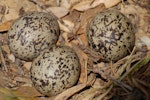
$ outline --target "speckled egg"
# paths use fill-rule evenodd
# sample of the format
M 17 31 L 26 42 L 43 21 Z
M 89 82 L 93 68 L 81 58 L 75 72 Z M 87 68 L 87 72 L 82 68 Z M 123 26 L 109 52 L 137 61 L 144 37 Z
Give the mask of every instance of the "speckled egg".
M 40 52 L 47 48 L 51 47 L 53 45 L 57 42 L 60 32 L 59 26 L 57 21 L 53 14 L 49 14 L 51 13 L 37 12 L 30 12 L 21 17 L 16 20 L 15 20 L 10 29 L 8 32 L 8 37 L 9 45 L 10 49 L 15 56 L 23 60 L 30 61 L 28 60 L 32 60 L 40 54 Z
M 60 93 L 66 89 L 73 86 L 78 80 L 80 72 L 80 63 L 78 57 L 74 51 L 70 47 L 64 46 L 55 46 L 53 47 L 45 50 L 36 58 L 33 61 L 30 72 L 31 72 L 31 79 L 36 89 L 41 93 L 47 96 L 51 96 L 56 95 Z
M 105 10 L 105 11 L 98 13 L 91 21 L 88 27 L 87 28 L 87 37 L 89 46 L 92 50 L 96 52 L 102 57 L 104 61 L 113 61 L 115 62 L 129 54 L 129 52 L 131 52 L 134 46 L 135 42 L 135 36 L 133 27 L 129 20 L 126 16 L 119 12 L 114 10 Z

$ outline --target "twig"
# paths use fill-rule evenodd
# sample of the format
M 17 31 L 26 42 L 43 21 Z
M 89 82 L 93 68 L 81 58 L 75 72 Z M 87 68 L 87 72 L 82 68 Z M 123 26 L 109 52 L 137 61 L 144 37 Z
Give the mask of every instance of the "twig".
M 135 69 L 138 69 L 149 62 L 150 61 L 150 57 L 146 57 L 148 58 L 143 59 L 138 62 L 131 68 L 124 74 L 123 73 L 122 78 L 121 76 L 119 80 L 121 80 L 125 78 L 129 73 L 134 72 Z
M 0 47 L 0 56 L 2 63 L 3 67 L 4 65 L 4 69 L 7 73 L 8 71 L 8 69 L 6 65 L 2 51 L 1 45 Z
M 106 92 L 101 95 L 100 95 L 95 99 L 97 100 L 101 100 L 110 92 L 113 87 L 113 84 L 111 84 L 109 88 L 108 88 Z
M 119 76 L 116 78 L 119 78 L 120 75 L 121 76 L 121 75 L 128 66 L 130 66 L 130 65 L 132 61 L 131 62 L 133 54 L 135 53 L 136 47 L 134 47 L 130 55 L 129 56 L 129 57 L 126 63 L 122 66 L 121 65 L 121 69 L 117 71 L 117 73 Z

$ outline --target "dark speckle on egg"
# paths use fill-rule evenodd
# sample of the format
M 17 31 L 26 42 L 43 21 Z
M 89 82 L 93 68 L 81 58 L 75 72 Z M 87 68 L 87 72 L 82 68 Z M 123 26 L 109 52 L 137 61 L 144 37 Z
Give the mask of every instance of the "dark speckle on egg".
M 64 46 L 53 46 L 53 47 L 49 49 L 45 49 L 37 58 L 35 58 L 32 64 L 30 72 L 31 72 L 31 79 L 36 89 L 41 93 L 47 96 L 51 96 L 56 95 L 66 89 L 74 85 L 78 80 L 80 72 L 80 63 L 78 58 L 75 52 L 70 47 Z
M 60 30 L 59 27 L 58 23 L 56 19 L 53 15 L 49 13 L 39 12 L 32 12 L 28 13 L 23 16 L 22 16 L 16 20 L 15 20 L 10 29 L 8 32 L 8 37 L 9 45 L 10 49 L 15 56 L 23 60 L 27 60 L 26 61 L 32 60 L 37 57 L 40 53 L 42 51 L 45 49 L 50 47 L 56 43 L 59 37 L 60 32 L 58 31 Z
M 92 20 L 87 28 L 87 35 L 89 46 L 91 49 L 98 53 L 102 57 L 104 61 L 113 61 L 115 62 L 124 57 L 128 54 L 129 54 L 129 51 L 132 51 L 133 48 L 135 43 L 135 35 L 134 30 L 132 24 L 131 24 L 129 19 L 124 15 L 118 11 L 112 10 L 105 10 L 105 11 L 98 13 Z

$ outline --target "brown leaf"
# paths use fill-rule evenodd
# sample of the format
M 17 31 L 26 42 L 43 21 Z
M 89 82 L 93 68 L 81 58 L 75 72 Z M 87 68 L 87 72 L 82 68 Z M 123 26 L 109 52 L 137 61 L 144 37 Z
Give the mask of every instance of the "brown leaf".
M 116 5 L 123 0 L 101 0 L 99 1 L 103 1 L 104 4 L 106 8 L 110 8 Z
M 86 11 L 82 14 L 80 27 L 79 28 L 76 33 L 77 34 L 83 34 L 80 36 L 82 41 L 86 46 L 87 44 L 86 33 L 86 29 L 90 21 L 93 17 L 94 16 L 96 16 L 94 15 L 101 11 L 105 9 L 104 5 L 100 5 L 95 8 L 93 9 L 90 9 Z
M 84 0 L 83 1 L 75 5 L 72 9 L 75 9 L 79 11 L 84 11 L 89 9 L 94 8 L 99 5 L 102 4 L 104 4 L 106 8 L 109 8 L 119 3 L 121 0 L 112 0 L 114 1 L 110 0 L 85 0 L 87 1 Z
M 9 77 L 5 74 L 7 73 L 2 72 L 1 70 L 0 72 L 0 85 L 1 87 L 5 87 L 8 83 L 6 80 L 6 78 Z
M 20 87 L 15 91 L 13 92 L 17 95 L 16 96 L 31 97 L 32 98 L 37 96 L 41 96 L 41 95 L 34 87 L 26 86 L 22 86 Z
M 54 99 L 57 100 L 67 100 L 67 98 L 68 98 L 74 94 L 75 93 L 81 90 L 86 87 L 86 84 L 80 84 L 78 85 L 77 85 L 69 89 L 68 89 L 60 94 Z
M 38 93 L 32 88 L 27 87 L 21 88 L 20 88 L 17 90 L 13 90 L 7 89 L 0 87 L 0 95 L 3 94 L 2 97 L 3 99 L 1 100 L 37 100 L 37 98 L 33 97 L 39 95 L 39 93 Z
M 98 90 L 94 88 L 89 88 L 91 89 L 88 89 L 84 91 L 78 95 L 76 96 L 77 97 L 72 99 L 75 100 L 94 100 L 92 99 L 96 96 L 95 95 L 99 94 L 100 90 L 99 92 Z
M 29 77 L 17 76 L 14 78 L 14 81 L 24 83 L 26 84 L 24 85 L 31 86 L 32 83 Z
M 72 43 L 72 46 L 73 48 L 76 52 L 78 56 L 80 61 L 81 67 L 80 79 L 79 79 L 81 83 L 86 83 L 87 81 L 87 65 L 88 57 L 81 49 L 80 50 L 76 44 Z
M 81 0 L 60 0 L 62 1 L 56 0 L 58 1 L 58 5 L 62 6 L 60 7 L 66 7 L 64 8 L 70 9 L 71 6 L 76 3 L 80 1 Z
M 57 100 L 67 100 L 69 97 L 83 89 L 87 86 L 91 86 L 94 82 L 96 77 L 95 76 L 94 74 L 90 74 L 90 75 L 87 82 L 83 84 L 80 84 L 66 90 L 60 94 L 54 99 Z
M 29 71 L 30 70 L 32 62 L 26 62 L 22 65 Z
M 99 5 L 100 4 L 93 5 L 92 1 L 93 2 L 94 1 L 87 0 L 85 1 L 83 1 L 79 3 L 72 7 L 74 8 L 71 8 L 79 11 L 83 11 L 87 10 L 91 8 L 93 8 Z
M 11 20 L 6 22 L 5 22 L 1 24 L 0 25 L 0 32 L 8 31 L 10 27 L 13 22 L 13 20 Z
M 65 8 L 61 7 L 50 7 L 45 10 L 53 12 L 58 18 L 60 18 L 68 14 L 69 12 L 69 10 Z

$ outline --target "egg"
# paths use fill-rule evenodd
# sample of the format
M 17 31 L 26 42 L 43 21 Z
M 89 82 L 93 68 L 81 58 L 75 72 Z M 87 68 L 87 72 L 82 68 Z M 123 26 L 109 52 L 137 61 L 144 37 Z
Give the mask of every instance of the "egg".
M 103 12 L 99 12 L 91 21 L 87 27 L 87 38 L 89 46 L 89 47 L 99 55 L 102 57 L 102 60 L 107 62 L 111 61 L 115 62 L 121 59 L 129 54 L 132 50 L 135 44 L 135 35 L 133 26 L 129 19 L 124 15 L 118 11 L 114 10 L 104 10 Z
M 56 19 L 53 14 L 49 13 L 41 12 L 30 12 L 22 16 L 16 20 L 14 22 L 11 26 L 10 30 L 8 32 L 8 37 L 9 47 L 13 54 L 17 57 L 23 60 L 28 61 L 32 60 L 37 57 L 40 53 L 42 51 L 47 48 L 52 47 L 50 46 L 55 45 L 59 37 L 60 31 L 58 23 Z
M 31 75 L 31 79 L 34 86 L 39 92 L 46 96 L 52 96 L 56 95 L 60 93 L 66 89 L 73 86 L 75 84 L 76 84 L 79 78 L 80 72 L 80 63 L 77 55 L 74 50 L 69 47 L 65 46 L 53 46 L 53 47 L 49 49 L 45 49 L 38 57 L 34 59 L 30 69 Z

